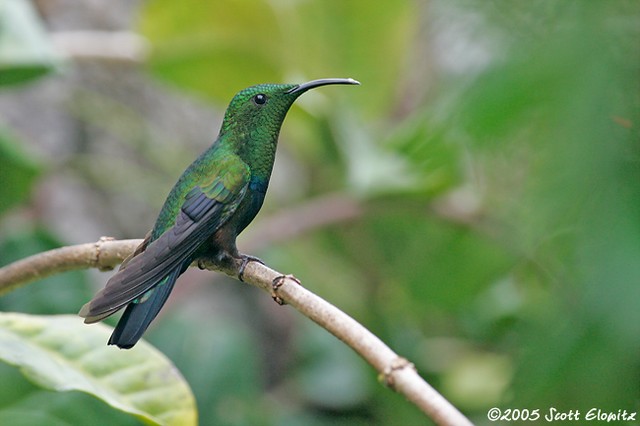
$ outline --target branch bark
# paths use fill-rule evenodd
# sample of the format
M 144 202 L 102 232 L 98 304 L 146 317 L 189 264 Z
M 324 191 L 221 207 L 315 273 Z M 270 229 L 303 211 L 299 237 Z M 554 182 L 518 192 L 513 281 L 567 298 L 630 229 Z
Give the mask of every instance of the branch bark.
M 301 286 L 297 280 L 291 276 L 286 276 L 260 263 L 250 262 L 246 267 L 243 277 L 245 282 L 262 289 L 290 305 L 344 342 L 376 369 L 382 382 L 389 387 L 402 394 L 439 425 L 451 425 L 458 426 L 471 425 L 471 422 L 440 394 L 419 376 L 413 364 L 390 349 L 387 345 L 352 318 L 328 302 Z M 121 262 L 140 244 L 142 240 L 114 240 L 103 236 L 98 242 L 65 247 L 41 253 L 21 260 L 0 269 L 0 295 L 33 281 L 58 273 L 77 269 L 96 268 L 103 270 L 111 269 Z M 221 270 L 217 265 L 201 260 L 199 267 L 222 272 L 235 278 L 235 270 Z M 280 285 L 274 290 L 274 281 L 278 281 Z

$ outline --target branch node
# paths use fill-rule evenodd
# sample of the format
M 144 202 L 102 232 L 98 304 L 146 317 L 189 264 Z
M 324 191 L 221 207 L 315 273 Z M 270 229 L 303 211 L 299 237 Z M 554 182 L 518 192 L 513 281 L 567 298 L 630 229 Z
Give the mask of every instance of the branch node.
M 415 365 L 405 358 L 399 356 L 392 360 L 390 364 L 385 368 L 383 373 L 379 375 L 379 380 L 391 389 L 395 389 L 395 381 L 394 376 L 396 372 L 404 369 L 408 368 L 415 372 L 417 372 Z
M 101 264 L 100 256 L 103 244 L 107 242 L 115 241 L 114 237 L 102 236 L 94 244 L 95 249 L 94 254 L 92 261 L 92 266 L 98 268 L 99 271 L 108 271 L 113 269 L 114 267 L 110 265 L 105 265 Z
M 272 280 L 272 290 L 271 295 L 274 301 L 281 306 L 287 303 L 276 293 L 283 284 L 284 284 L 287 279 L 289 279 L 293 281 L 299 285 L 301 285 L 301 281 L 292 274 L 288 274 L 284 275 L 280 275 L 276 277 Z

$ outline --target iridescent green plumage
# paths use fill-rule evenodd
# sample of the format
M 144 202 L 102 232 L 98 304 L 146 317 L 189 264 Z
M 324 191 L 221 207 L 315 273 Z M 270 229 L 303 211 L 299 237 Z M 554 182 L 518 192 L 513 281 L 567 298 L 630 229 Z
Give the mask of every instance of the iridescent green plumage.
M 185 170 L 169 194 L 150 233 L 131 258 L 124 262 L 120 269 L 97 295 L 81 309 L 80 314 L 88 324 L 99 321 L 127 306 L 109 342 L 122 348 L 130 348 L 136 343 L 163 306 L 177 279 L 195 259 L 202 257 L 224 264 L 234 260 L 251 258 L 238 253 L 235 241 L 237 236 L 254 218 L 262 206 L 273 166 L 279 131 L 289 108 L 300 95 L 310 89 L 329 84 L 360 84 L 350 79 L 324 79 L 297 85 L 284 85 L 268 84 L 253 86 L 243 90 L 234 97 L 227 109 L 219 135 L 215 142 Z

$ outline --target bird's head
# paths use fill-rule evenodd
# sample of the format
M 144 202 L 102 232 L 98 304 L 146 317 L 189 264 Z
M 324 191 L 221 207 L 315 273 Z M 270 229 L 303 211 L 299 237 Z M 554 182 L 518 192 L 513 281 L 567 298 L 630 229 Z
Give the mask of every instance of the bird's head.
M 283 121 L 290 107 L 297 98 L 308 90 L 327 85 L 340 84 L 358 85 L 360 83 L 353 79 L 331 78 L 310 81 L 302 84 L 263 84 L 252 86 L 242 90 L 235 95 L 228 107 L 225 115 L 220 134 L 235 133 L 238 139 L 246 140 L 247 138 L 255 140 L 265 138 L 276 139 Z

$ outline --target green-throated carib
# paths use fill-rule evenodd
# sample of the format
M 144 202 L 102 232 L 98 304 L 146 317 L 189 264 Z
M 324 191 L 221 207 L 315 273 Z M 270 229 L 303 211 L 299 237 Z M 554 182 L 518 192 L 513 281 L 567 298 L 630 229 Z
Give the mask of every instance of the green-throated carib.
M 239 253 L 236 247 L 236 237 L 254 218 L 262 206 L 272 171 L 279 132 L 288 110 L 296 99 L 307 90 L 330 84 L 360 84 L 354 79 L 317 79 L 303 84 L 265 84 L 249 87 L 236 94 L 226 111 L 219 135 L 213 144 L 184 171 L 169 194 L 152 229 L 143 242 L 97 295 L 81 309 L 79 315 L 85 318 L 85 323 L 98 322 L 127 306 L 108 342 L 121 348 L 130 348 L 135 345 L 165 303 L 177 279 L 195 259 L 206 258 L 221 264 L 236 264 L 241 261 L 240 274 L 247 260 L 256 259 Z

